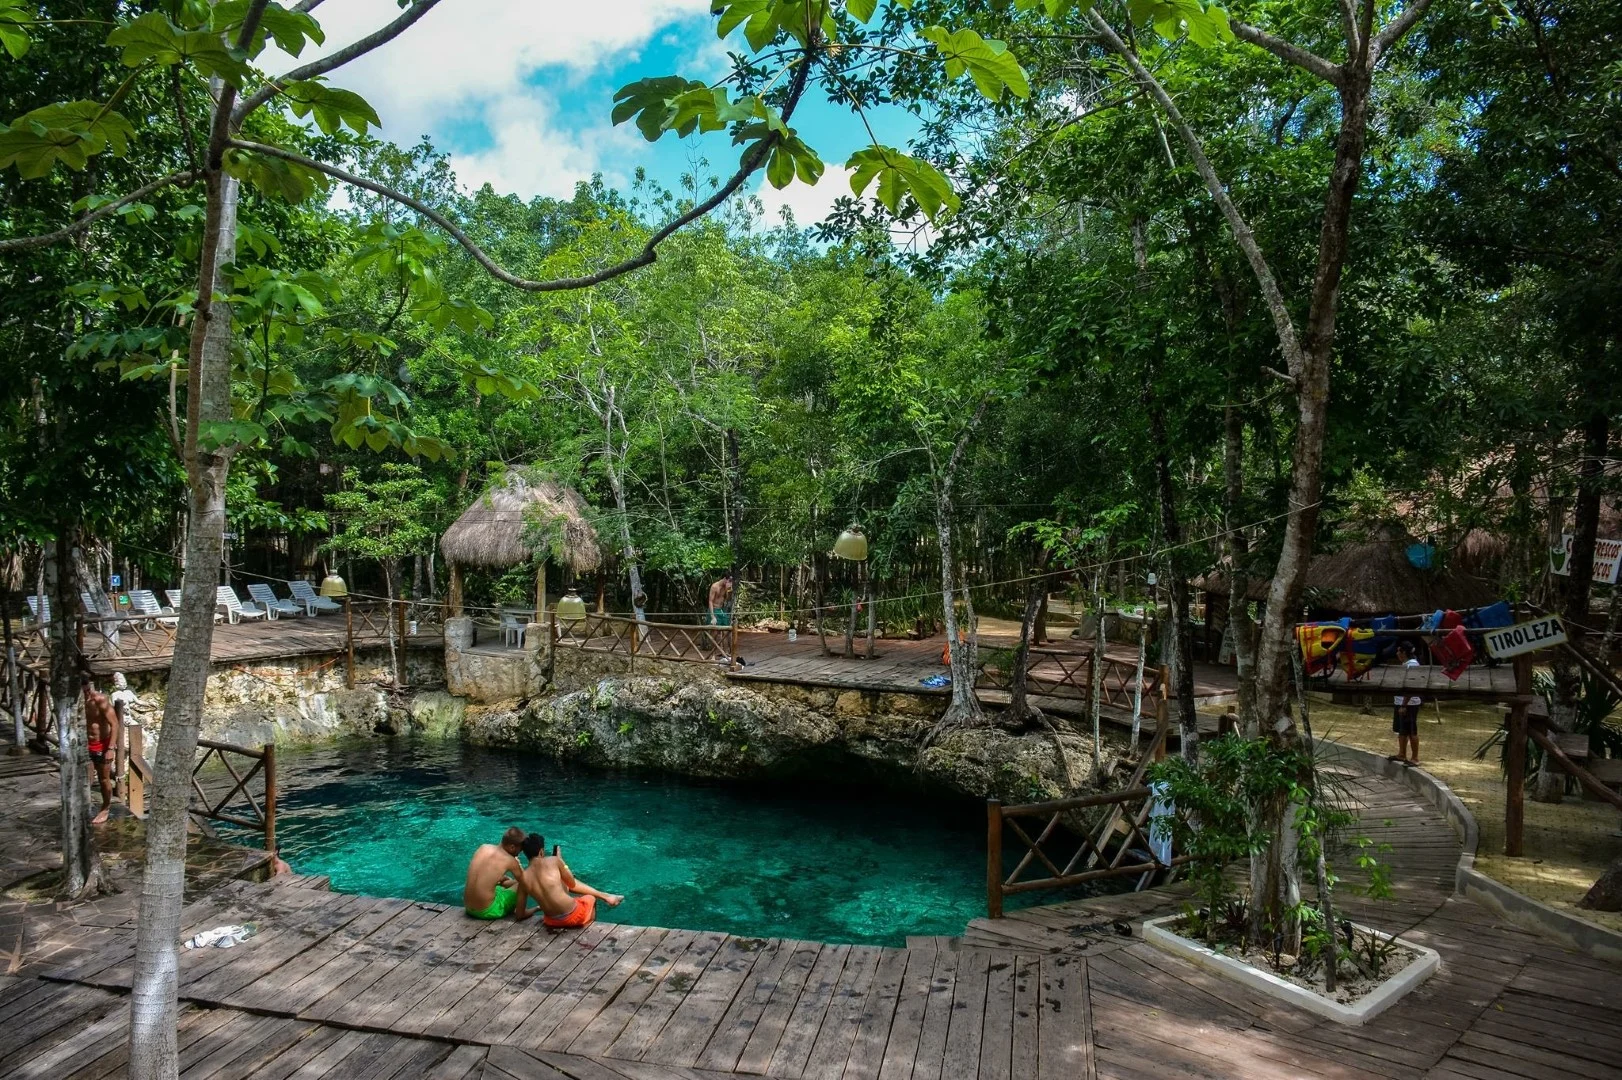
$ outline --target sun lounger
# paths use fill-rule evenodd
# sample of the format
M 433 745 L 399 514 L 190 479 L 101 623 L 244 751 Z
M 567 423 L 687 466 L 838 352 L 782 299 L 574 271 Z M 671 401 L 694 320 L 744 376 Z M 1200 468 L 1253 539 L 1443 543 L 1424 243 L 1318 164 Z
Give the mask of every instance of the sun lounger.
M 244 619 L 275 618 L 275 612 L 251 603 L 244 603 L 237 595 L 231 587 L 222 585 L 217 587 L 217 594 L 216 608 L 224 608 L 230 623 L 234 624 Z
M 337 613 L 343 611 L 343 605 L 317 593 L 314 586 L 309 581 L 295 580 L 288 583 L 293 600 L 304 605 L 307 615 L 312 616 L 320 614 Z
M 252 600 L 267 611 L 272 613 L 273 618 L 279 615 L 299 615 L 303 610 L 302 606 L 294 600 L 280 599 L 276 597 L 270 585 L 263 583 L 253 583 L 246 587 Z
M 44 596 L 28 595 L 26 601 L 32 620 L 37 624 L 46 623 L 51 620 L 51 612 L 49 598 Z
M 166 589 L 165 593 L 172 611 L 178 616 L 182 603 L 182 591 L 178 589 Z M 214 622 L 218 623 L 225 618 L 224 614 L 216 608 L 214 612 Z
M 146 621 L 148 626 L 159 624 L 171 627 L 178 625 L 178 616 L 174 611 L 164 609 L 151 590 L 138 589 L 129 591 L 132 610 Z

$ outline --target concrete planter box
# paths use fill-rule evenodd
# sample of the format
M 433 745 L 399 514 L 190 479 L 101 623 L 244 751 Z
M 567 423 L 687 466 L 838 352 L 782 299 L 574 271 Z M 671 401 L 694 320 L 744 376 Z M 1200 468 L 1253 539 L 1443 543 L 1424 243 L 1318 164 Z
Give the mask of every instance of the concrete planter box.
M 1440 965 L 1439 953 L 1404 940 L 1401 944 L 1419 954 L 1418 958 L 1353 1004 L 1342 1004 L 1250 965 L 1218 953 L 1195 941 L 1175 933 L 1167 927 L 1182 920 L 1181 914 L 1146 921 L 1143 925 L 1143 939 L 1156 947 L 1221 976 L 1313 1013 L 1346 1025 L 1362 1025 L 1424 982 Z M 1369 928 L 1358 925 L 1358 930 L 1370 933 Z M 1388 941 L 1389 935 L 1372 931 Z

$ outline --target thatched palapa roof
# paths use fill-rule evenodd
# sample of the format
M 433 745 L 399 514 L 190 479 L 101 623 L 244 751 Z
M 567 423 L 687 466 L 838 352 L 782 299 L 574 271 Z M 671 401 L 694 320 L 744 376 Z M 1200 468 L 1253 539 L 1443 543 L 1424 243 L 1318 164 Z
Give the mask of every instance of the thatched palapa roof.
M 1314 609 L 1356 616 L 1423 613 L 1445 608 L 1464 609 L 1488 605 L 1499 598 L 1482 579 L 1449 569 L 1422 570 L 1414 567 L 1407 557 L 1408 539 L 1379 539 L 1343 545 L 1338 551 L 1315 555 L 1306 572 L 1307 603 Z M 1218 593 L 1228 592 L 1227 576 L 1219 570 L 1194 581 L 1195 588 Z M 1270 583 L 1265 577 L 1247 580 L 1247 599 L 1265 601 Z
M 538 553 L 579 573 L 595 570 L 602 561 L 596 531 L 587 518 L 588 506 L 576 491 L 548 479 L 526 477 L 514 471 L 481 495 L 449 528 L 440 540 L 440 550 L 450 564 L 501 569 L 525 562 Z

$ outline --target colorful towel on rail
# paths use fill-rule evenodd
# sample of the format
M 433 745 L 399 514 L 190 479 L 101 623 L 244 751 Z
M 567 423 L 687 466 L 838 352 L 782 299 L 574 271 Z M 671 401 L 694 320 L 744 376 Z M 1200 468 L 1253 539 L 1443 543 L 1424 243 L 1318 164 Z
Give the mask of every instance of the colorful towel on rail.
M 1378 658 L 1379 646 L 1375 631 L 1369 628 L 1351 628 L 1346 631 L 1346 639 L 1340 650 L 1341 665 L 1349 680 L 1361 677 L 1370 670 Z
M 1442 665 L 1445 675 L 1451 680 L 1456 681 L 1469 667 L 1474 660 L 1475 651 L 1463 626 L 1455 626 L 1444 636 L 1432 643 L 1431 652 L 1433 660 Z
M 1481 630 L 1494 629 L 1513 625 L 1513 614 L 1508 602 L 1499 601 L 1493 604 L 1473 610 L 1466 617 L 1463 624 L 1466 628 Z
M 1296 626 L 1296 633 L 1303 660 L 1304 670 L 1307 675 L 1325 674 L 1334 669 L 1347 642 L 1350 619 L 1343 619 L 1336 622 L 1303 623 Z

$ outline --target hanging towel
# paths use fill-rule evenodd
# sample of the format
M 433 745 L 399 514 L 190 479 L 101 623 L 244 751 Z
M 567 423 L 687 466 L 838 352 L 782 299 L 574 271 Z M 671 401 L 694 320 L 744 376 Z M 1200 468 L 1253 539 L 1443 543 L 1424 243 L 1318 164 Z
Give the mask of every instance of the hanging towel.
M 1498 601 L 1493 604 L 1476 609 L 1467 616 L 1464 624 L 1467 628 L 1484 630 L 1505 627 L 1513 625 L 1513 612 L 1506 601 Z
M 1475 653 L 1463 626 L 1456 626 L 1444 636 L 1431 645 L 1432 658 L 1443 666 L 1444 674 L 1451 680 L 1456 681 L 1469 667 L 1473 661 Z
M 1295 629 L 1306 675 L 1322 674 L 1334 669 L 1341 645 L 1347 636 L 1347 630 L 1338 623 L 1300 623 Z
M 1393 614 L 1371 618 L 1371 626 L 1375 632 L 1374 643 L 1374 651 L 1376 662 L 1384 660 L 1394 654 L 1398 639 L 1384 631 L 1396 630 L 1397 618 Z
M 1445 613 L 1444 611 L 1440 609 L 1423 617 L 1419 628 L 1421 632 L 1429 632 L 1437 629 Z
M 1341 651 L 1343 667 L 1349 680 L 1358 678 L 1366 674 L 1373 666 L 1377 657 L 1377 648 L 1374 630 L 1366 628 L 1352 628 L 1346 630 Z

